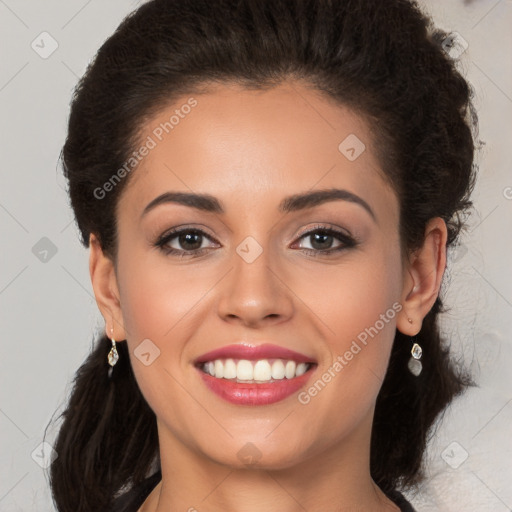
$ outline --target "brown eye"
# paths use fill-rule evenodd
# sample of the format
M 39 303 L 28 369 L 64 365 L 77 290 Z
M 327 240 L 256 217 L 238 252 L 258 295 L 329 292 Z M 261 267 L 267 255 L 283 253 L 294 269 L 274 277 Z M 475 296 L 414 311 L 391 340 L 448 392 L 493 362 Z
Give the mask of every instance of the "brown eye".
M 202 244 L 202 235 L 197 232 L 186 232 L 188 233 L 183 233 L 177 236 L 177 239 L 180 246 L 186 250 L 195 250 L 200 248 Z
M 195 256 L 200 255 L 208 249 L 208 247 L 202 247 L 204 239 L 213 240 L 212 238 L 201 230 L 188 228 L 184 228 L 177 230 L 173 230 L 161 236 L 159 240 L 154 245 L 159 248 L 167 254 L 173 254 L 182 256 L 187 255 L 191 255 Z
M 300 247 L 308 253 L 315 255 L 329 254 L 334 252 L 338 252 L 349 248 L 354 247 L 358 244 L 355 239 L 346 233 L 330 228 L 318 226 L 313 229 L 301 235 L 300 239 L 309 240 L 310 247 Z M 337 246 L 333 247 L 333 243 L 337 240 L 338 242 Z

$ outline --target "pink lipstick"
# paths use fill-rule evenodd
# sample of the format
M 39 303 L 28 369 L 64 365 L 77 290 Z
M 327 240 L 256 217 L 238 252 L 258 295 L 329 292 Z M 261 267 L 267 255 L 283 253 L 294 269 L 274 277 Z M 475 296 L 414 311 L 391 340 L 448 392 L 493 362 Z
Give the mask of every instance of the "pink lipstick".
M 243 344 L 234 344 L 204 354 L 195 360 L 195 365 L 198 370 L 203 381 L 210 390 L 229 402 L 241 405 L 264 405 L 274 403 L 286 398 L 304 386 L 311 376 L 313 370 L 316 366 L 316 361 L 311 357 L 276 345 L 266 344 L 255 346 Z

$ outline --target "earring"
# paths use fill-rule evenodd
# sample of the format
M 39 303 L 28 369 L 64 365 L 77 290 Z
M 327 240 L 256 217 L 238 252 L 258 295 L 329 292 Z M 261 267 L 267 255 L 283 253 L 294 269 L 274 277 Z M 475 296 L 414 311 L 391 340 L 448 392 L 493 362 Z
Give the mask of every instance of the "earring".
M 113 326 L 111 329 L 112 337 L 111 339 L 112 343 L 112 347 L 108 355 L 108 362 L 111 367 L 112 367 L 117 363 L 119 359 L 119 355 L 116 348 L 116 343 L 113 337 Z
M 420 345 L 414 341 L 414 338 L 412 338 L 413 345 L 411 351 L 411 358 L 409 359 L 408 366 L 409 371 L 415 376 L 419 376 L 422 371 L 422 364 L 420 360 L 422 356 L 422 349 Z

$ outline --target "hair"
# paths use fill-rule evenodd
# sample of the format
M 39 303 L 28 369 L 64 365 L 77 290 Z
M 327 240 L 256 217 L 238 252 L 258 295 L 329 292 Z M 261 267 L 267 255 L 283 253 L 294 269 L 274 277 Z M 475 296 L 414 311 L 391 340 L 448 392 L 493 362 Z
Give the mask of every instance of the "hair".
M 138 147 L 141 126 L 154 115 L 183 95 L 206 90 L 209 84 L 236 84 L 249 88 L 271 88 L 291 79 L 303 82 L 368 120 L 380 165 L 399 197 L 401 242 L 408 252 L 421 245 L 428 220 L 440 216 L 448 226 L 448 247 L 457 240 L 471 205 L 470 196 L 475 182 L 474 137 L 477 132 L 477 117 L 472 102 L 473 90 L 442 46 L 448 36 L 411 0 L 151 0 L 128 15 L 98 51 L 73 93 L 67 136 L 61 155 L 71 203 L 84 247 L 89 247 L 89 234 L 95 233 L 105 254 L 117 261 L 116 205 L 131 175 L 120 181 L 101 201 L 93 192 L 104 185 Z M 141 482 L 160 464 L 156 417 L 138 388 L 125 343 L 119 344 L 120 359 L 109 380 L 106 359 L 111 341 L 103 334 L 77 372 L 54 447 L 58 455 L 50 469 L 50 482 L 55 504 L 60 512 L 107 511 L 115 496 Z M 472 382 L 471 377 L 452 362 L 447 341 L 441 337 L 437 317 L 444 309 L 439 296 L 423 323 L 416 341 L 423 347 L 423 372 L 416 378 L 407 369 L 411 340 L 397 330 L 387 372 L 377 399 L 371 438 L 370 471 L 373 479 L 385 493 L 414 486 L 424 478 L 422 456 L 442 410 Z

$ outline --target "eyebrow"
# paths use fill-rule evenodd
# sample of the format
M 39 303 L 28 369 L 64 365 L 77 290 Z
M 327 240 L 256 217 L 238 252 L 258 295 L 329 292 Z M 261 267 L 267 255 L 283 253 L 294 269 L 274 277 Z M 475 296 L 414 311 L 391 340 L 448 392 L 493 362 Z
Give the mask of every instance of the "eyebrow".
M 360 197 L 353 193 L 343 189 L 332 188 L 332 189 L 317 190 L 287 197 L 282 200 L 278 207 L 279 212 L 286 213 L 292 212 L 314 207 L 330 201 L 338 200 L 347 201 L 358 205 L 364 208 L 376 222 L 376 216 L 369 204 Z M 165 192 L 152 200 L 144 209 L 140 217 L 142 217 L 159 205 L 167 203 L 174 203 L 183 205 L 203 211 L 213 213 L 224 214 L 225 211 L 217 198 L 208 194 L 201 194 L 181 192 Z

